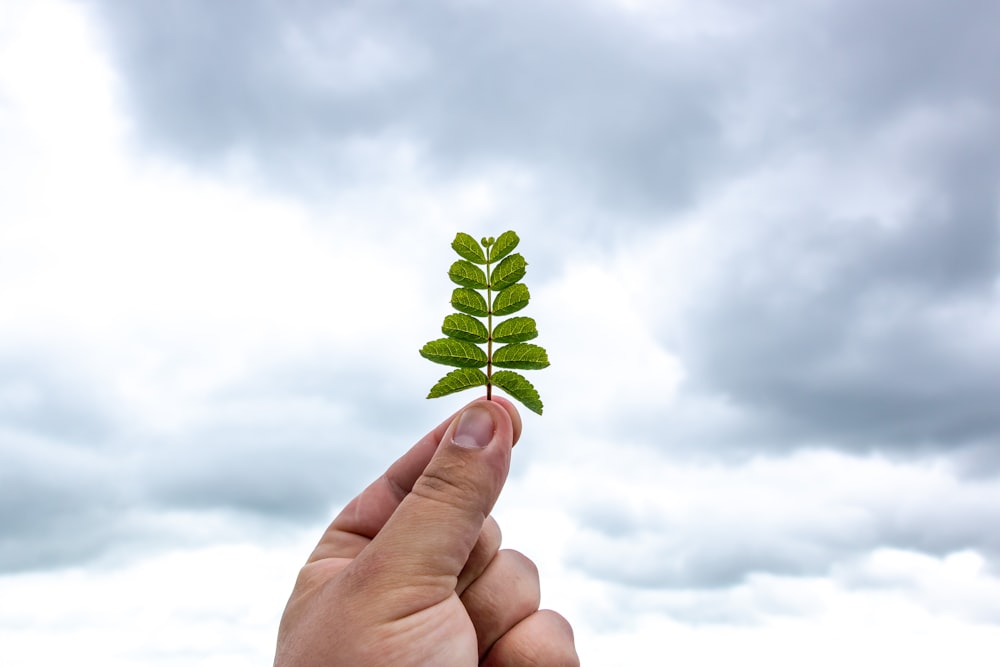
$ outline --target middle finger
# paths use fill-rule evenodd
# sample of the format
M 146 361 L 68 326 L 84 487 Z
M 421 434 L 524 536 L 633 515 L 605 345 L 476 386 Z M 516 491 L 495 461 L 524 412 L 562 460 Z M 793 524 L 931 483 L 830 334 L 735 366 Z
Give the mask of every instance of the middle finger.
M 475 627 L 480 657 L 484 655 L 496 640 L 522 620 L 538 610 L 540 602 L 540 592 L 538 572 L 534 563 L 524 555 L 514 550 L 500 550 L 490 562 L 482 574 L 469 585 L 460 598 Z

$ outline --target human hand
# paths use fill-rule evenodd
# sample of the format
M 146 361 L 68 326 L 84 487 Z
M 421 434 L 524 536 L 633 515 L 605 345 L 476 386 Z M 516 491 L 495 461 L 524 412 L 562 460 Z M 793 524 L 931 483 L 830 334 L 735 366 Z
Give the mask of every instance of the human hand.
M 433 430 L 344 508 L 327 529 L 298 578 L 280 623 L 275 667 L 407 667 L 529 667 L 579 667 L 569 622 L 555 612 L 538 609 L 540 596 L 537 570 L 531 561 L 516 551 L 500 550 L 500 529 L 490 513 L 508 474 L 511 450 L 521 431 L 520 417 L 511 403 L 495 396 L 492 401 L 477 399 Z

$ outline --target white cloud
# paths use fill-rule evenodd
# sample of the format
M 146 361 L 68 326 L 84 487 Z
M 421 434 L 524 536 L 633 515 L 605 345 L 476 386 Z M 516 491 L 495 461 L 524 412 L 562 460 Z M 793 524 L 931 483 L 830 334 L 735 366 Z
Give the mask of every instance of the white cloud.
M 539 322 L 540 341 L 550 341 L 550 358 L 562 369 L 556 385 L 549 376 L 538 380 L 560 420 L 580 428 L 602 428 L 612 414 L 665 410 L 672 402 L 682 374 L 678 360 L 668 354 L 651 334 L 647 315 L 636 302 L 637 288 L 632 282 L 628 257 L 620 257 L 612 264 L 579 258 L 567 263 L 561 276 L 533 293 L 532 306 Z
M 75 569 L 0 578 L 0 637 L 10 663 L 31 667 L 80 661 L 105 665 L 233 665 L 268 662 L 273 655 L 278 619 L 305 554 L 312 548 L 311 536 L 297 535 L 281 548 L 249 543 L 166 552 L 124 567 Z
M 599 665 L 640 664 L 653 658 L 665 662 L 701 666 L 735 664 L 792 666 L 807 663 L 823 667 L 850 664 L 870 665 L 899 663 L 927 667 L 958 661 L 965 665 L 988 666 L 996 659 L 997 629 L 990 625 L 963 625 L 916 611 L 906 602 L 874 599 L 870 596 L 840 595 L 830 616 L 821 620 L 784 618 L 753 627 L 680 624 L 658 614 L 640 615 L 628 630 L 591 635 L 579 632 L 581 653 Z

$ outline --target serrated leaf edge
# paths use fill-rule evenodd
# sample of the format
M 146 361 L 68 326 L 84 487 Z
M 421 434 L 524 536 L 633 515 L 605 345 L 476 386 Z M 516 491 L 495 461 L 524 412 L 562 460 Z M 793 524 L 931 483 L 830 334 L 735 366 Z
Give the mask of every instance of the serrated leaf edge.
M 489 380 L 485 374 L 477 368 L 458 368 L 444 375 L 429 391 L 427 398 L 436 398 L 454 393 L 478 386 L 485 386 Z
M 511 371 L 504 370 L 493 373 L 492 380 L 493 385 L 501 389 L 520 402 L 530 410 L 540 415 L 542 414 L 544 406 L 537 391 L 531 382 L 518 373 Z M 510 377 L 515 382 L 525 385 L 527 387 L 513 388 L 507 386 L 506 378 Z
M 475 264 L 483 265 L 487 263 L 487 257 L 479 243 L 470 235 L 459 231 L 452 243 L 453 250 L 463 258 Z

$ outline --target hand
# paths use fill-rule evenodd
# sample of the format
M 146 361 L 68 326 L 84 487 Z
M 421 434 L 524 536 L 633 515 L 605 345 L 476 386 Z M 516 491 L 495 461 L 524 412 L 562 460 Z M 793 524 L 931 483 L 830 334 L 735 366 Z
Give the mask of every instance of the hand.
M 490 513 L 507 477 L 512 447 L 520 435 L 521 422 L 514 405 L 502 399 L 476 400 L 427 435 L 346 507 L 329 526 L 298 578 L 280 623 L 275 667 L 368 667 L 579 666 L 570 625 L 556 612 L 538 610 L 540 595 L 537 569 L 531 561 L 516 551 L 500 550 L 500 529 Z

